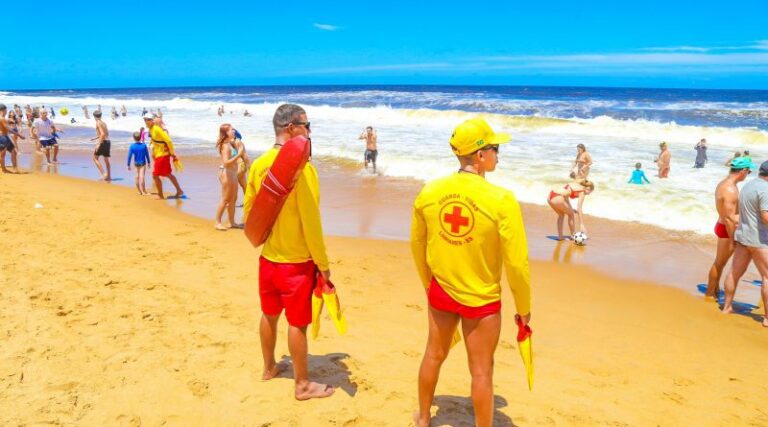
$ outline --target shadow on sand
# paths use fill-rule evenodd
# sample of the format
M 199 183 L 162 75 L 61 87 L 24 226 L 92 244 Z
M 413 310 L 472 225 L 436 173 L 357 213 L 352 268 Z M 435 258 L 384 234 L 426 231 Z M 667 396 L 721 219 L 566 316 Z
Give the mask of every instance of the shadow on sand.
M 433 405 L 438 407 L 437 411 L 432 420 L 431 425 L 440 426 L 463 427 L 471 427 L 475 425 L 474 420 L 474 412 L 472 402 L 469 397 L 449 396 L 442 395 L 435 397 Z M 495 408 L 493 424 L 496 427 L 512 427 L 516 426 L 511 418 L 497 409 L 508 406 L 507 400 L 499 395 L 494 395 L 494 404 Z
M 311 381 L 327 384 L 342 390 L 352 397 L 356 395 L 358 389 L 358 385 L 350 380 L 351 373 L 344 360 L 349 358 L 350 354 L 340 353 L 332 353 L 324 355 L 308 355 L 309 375 Z M 279 363 L 288 367 L 276 377 L 280 378 L 288 378 L 293 379 L 294 375 L 293 366 L 289 355 L 283 355 Z

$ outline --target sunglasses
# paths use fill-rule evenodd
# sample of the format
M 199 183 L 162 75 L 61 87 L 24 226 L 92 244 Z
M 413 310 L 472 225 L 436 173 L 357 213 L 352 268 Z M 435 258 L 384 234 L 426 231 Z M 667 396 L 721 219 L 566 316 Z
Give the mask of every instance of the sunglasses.
M 287 127 L 291 125 L 292 124 L 298 126 L 303 126 L 308 130 L 310 130 L 311 124 L 310 122 L 302 122 L 296 121 L 298 122 L 292 122 L 285 125 L 282 127 Z
M 499 152 L 499 145 L 497 145 L 493 144 L 495 145 L 490 145 L 485 147 L 480 150 L 481 151 L 493 150 L 494 151 L 498 154 Z

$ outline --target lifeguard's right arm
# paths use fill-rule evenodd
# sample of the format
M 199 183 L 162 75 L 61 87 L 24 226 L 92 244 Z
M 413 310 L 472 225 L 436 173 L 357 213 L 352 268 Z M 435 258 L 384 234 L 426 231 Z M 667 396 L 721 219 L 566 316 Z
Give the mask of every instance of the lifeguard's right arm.
M 417 197 L 414 206 L 412 218 L 411 237 L 411 247 L 412 253 L 420 279 L 424 288 L 428 288 L 432 278 L 432 273 L 427 263 L 427 229 L 426 224 L 419 206 L 419 197 Z
M 504 198 L 500 207 L 499 231 L 502 247 L 503 258 L 507 273 L 507 279 L 514 297 L 517 313 L 521 316 L 525 316 L 531 313 L 531 288 L 527 241 L 520 207 L 513 195 L 509 195 Z

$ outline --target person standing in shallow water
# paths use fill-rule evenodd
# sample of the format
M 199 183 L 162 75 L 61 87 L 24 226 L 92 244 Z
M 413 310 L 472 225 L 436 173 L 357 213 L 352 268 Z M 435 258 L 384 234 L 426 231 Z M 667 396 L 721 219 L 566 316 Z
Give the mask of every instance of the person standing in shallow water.
M 235 222 L 235 207 L 238 190 L 238 182 L 237 177 L 238 163 L 243 155 L 243 151 L 238 149 L 235 142 L 235 129 L 229 124 L 223 124 L 220 128 L 219 136 L 216 143 L 216 147 L 218 151 L 221 162 L 219 169 L 219 178 L 222 193 L 220 201 L 217 207 L 215 221 L 216 219 L 215 229 L 225 231 L 231 228 L 242 228 L 242 225 Z M 224 226 L 221 220 L 225 210 L 227 211 L 229 220 L 229 226 Z
M 707 152 L 707 148 L 706 139 L 702 138 L 696 145 L 694 148 L 697 154 L 695 159 L 694 168 L 704 168 L 708 161 Z
M 593 163 L 591 155 L 586 149 L 585 144 L 577 144 L 577 155 L 574 161 L 574 166 L 572 170 L 575 174 L 577 178 L 582 178 L 586 179 L 590 172 L 591 167 Z
M 658 167 L 658 178 L 668 178 L 669 173 L 671 168 L 671 153 L 666 142 L 662 142 L 659 146 L 660 148 L 660 152 L 658 157 L 655 161 Z

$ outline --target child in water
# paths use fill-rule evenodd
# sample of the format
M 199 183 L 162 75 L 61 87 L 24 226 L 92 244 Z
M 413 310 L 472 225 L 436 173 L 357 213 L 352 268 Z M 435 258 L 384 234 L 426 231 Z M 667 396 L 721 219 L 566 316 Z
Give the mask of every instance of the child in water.
M 635 169 L 632 173 L 632 175 L 628 183 L 633 184 L 642 185 L 645 183 L 650 184 L 650 182 L 647 178 L 645 174 L 641 169 L 642 165 L 639 162 L 635 164 Z

